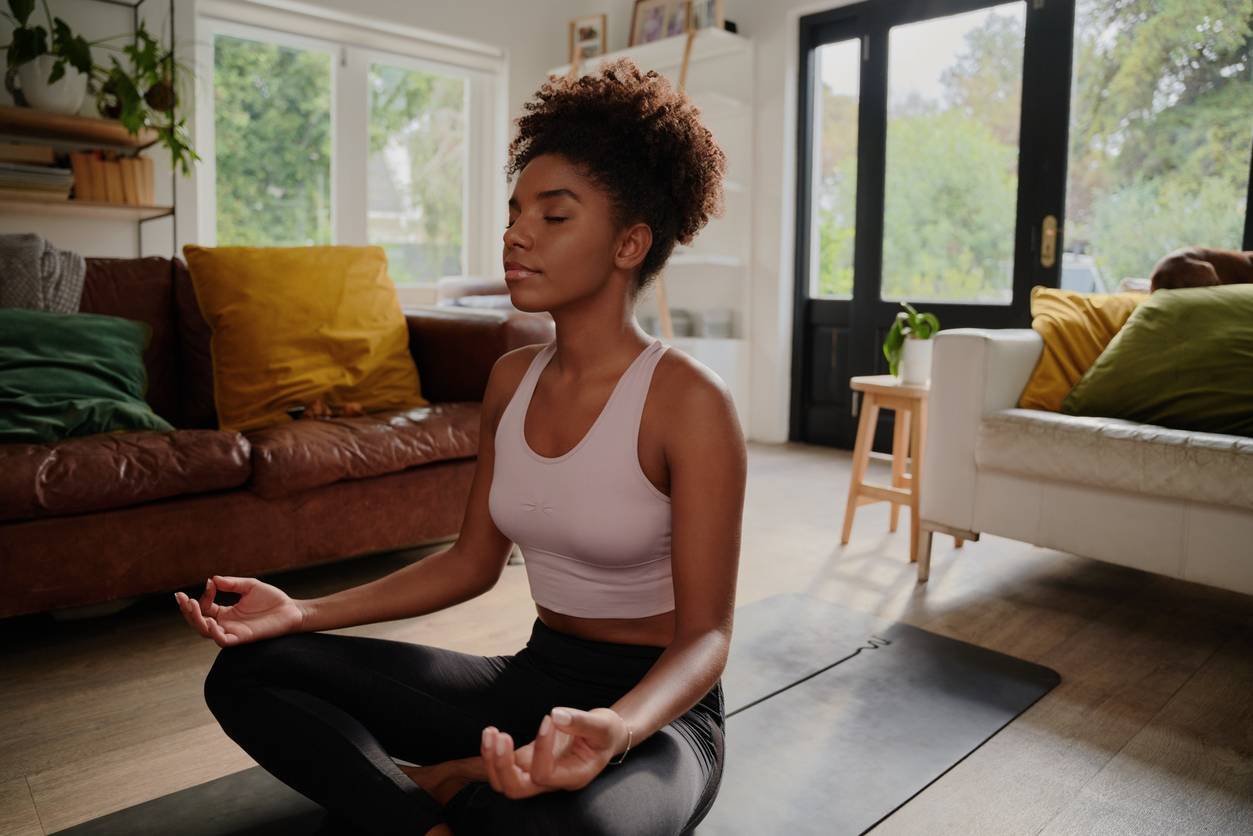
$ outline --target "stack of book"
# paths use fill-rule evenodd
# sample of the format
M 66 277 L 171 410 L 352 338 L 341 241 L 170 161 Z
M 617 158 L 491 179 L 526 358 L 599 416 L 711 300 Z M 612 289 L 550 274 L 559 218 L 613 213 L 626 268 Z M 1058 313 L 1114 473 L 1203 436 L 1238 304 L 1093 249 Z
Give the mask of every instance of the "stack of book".
M 121 156 L 111 151 L 85 151 L 69 153 L 72 168 L 75 199 L 111 203 L 149 206 L 154 204 L 154 170 L 151 158 L 137 155 L 133 157 Z
M 8 141 L 0 141 L 0 162 L 19 163 L 34 165 L 52 166 L 56 164 L 56 155 L 52 146 Z
M 74 181 L 72 170 L 46 165 L 0 161 L 0 197 L 48 200 L 67 200 Z

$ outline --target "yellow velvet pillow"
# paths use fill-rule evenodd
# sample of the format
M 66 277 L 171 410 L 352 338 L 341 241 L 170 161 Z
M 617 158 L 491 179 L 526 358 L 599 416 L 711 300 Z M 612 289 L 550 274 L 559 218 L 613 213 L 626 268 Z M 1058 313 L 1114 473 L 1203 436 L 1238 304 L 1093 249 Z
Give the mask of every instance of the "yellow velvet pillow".
M 183 249 L 201 311 L 210 327 L 215 400 L 221 429 L 243 431 L 291 421 L 286 409 L 322 398 L 331 403 L 359 402 L 366 411 L 427 405 L 421 394 L 417 370 L 408 349 L 408 330 L 381 246 L 209 247 L 188 244 Z
M 1043 352 L 1018 402 L 1018 407 L 1055 411 L 1059 411 L 1066 396 L 1106 347 L 1139 304 L 1147 299 L 1149 294 L 1139 292 L 1103 293 L 1087 293 L 1037 286 L 1031 292 L 1032 327 L 1044 340 Z

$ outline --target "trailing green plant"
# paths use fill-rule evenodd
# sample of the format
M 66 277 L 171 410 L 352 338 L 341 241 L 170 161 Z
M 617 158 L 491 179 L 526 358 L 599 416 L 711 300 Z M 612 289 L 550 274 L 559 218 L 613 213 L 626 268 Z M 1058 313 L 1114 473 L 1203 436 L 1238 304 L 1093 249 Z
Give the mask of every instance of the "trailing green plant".
M 146 127 L 154 130 L 160 143 L 170 152 L 172 165 L 189 175 L 192 162 L 200 160 L 193 148 L 186 127 L 187 116 L 179 116 L 180 97 L 175 85 L 176 69 L 180 81 L 193 78 L 193 70 L 183 62 L 175 62 L 172 50 L 165 50 L 140 19 L 135 33 L 89 41 L 73 32 L 63 19 L 52 17 L 45 0 L 43 4 L 49 28 L 29 24 L 36 0 L 9 0 L 10 14 L 0 13 L 14 23 L 13 38 L 7 46 L 6 86 L 19 104 L 26 104 L 12 81 L 18 67 L 46 53 L 57 56 L 47 83 L 52 84 L 63 78 L 67 64 L 89 76 L 89 88 L 96 98 L 98 110 L 102 116 L 118 120 L 133 137 Z M 128 60 L 125 64 L 115 55 L 109 56 L 109 66 L 93 63 L 91 46 L 99 46 L 122 54 Z M 108 43 L 123 38 L 131 40 L 124 46 L 118 47 Z
M 121 49 L 130 62 L 130 70 L 115 56 L 110 56 L 110 68 L 96 68 L 100 85 L 97 97 L 97 106 L 102 115 L 119 120 L 133 136 L 146 126 L 155 130 L 159 142 L 170 151 L 172 165 L 189 175 L 192 161 L 200 160 L 191 145 L 191 140 L 186 128 L 186 116 L 178 117 L 180 99 L 174 82 L 176 69 L 180 79 L 191 79 L 193 70 L 183 63 L 174 61 L 172 50 L 164 50 L 140 20 L 132 42 Z
M 898 313 L 884 340 L 883 353 L 888 362 L 891 375 L 897 375 L 902 350 L 906 339 L 928 339 L 941 328 L 937 317 L 931 313 L 920 313 L 907 302 L 900 303 L 906 310 Z
M 19 66 L 44 55 L 54 55 L 55 60 L 48 80 L 48 84 L 54 84 L 64 76 L 67 63 L 86 75 L 91 76 L 93 66 L 90 48 L 94 43 L 74 33 L 63 19 L 52 16 L 45 0 L 43 4 L 48 27 L 30 24 L 30 18 L 34 10 L 35 0 L 9 0 L 9 13 L 0 13 L 14 24 L 11 41 L 6 47 L 6 83 Z

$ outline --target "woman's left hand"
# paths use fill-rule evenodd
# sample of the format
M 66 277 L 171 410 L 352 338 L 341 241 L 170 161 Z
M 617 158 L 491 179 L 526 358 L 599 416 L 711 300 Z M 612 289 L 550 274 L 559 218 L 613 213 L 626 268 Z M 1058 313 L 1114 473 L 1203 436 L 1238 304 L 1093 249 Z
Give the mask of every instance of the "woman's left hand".
M 542 720 L 536 739 L 515 751 L 511 736 L 492 727 L 485 728 L 482 738 L 481 751 L 492 788 L 510 798 L 523 798 L 558 789 L 575 790 L 587 785 L 601 772 L 608 762 L 627 743 L 628 731 L 625 721 L 611 708 L 598 708 L 587 711 L 571 708 L 557 707 Z

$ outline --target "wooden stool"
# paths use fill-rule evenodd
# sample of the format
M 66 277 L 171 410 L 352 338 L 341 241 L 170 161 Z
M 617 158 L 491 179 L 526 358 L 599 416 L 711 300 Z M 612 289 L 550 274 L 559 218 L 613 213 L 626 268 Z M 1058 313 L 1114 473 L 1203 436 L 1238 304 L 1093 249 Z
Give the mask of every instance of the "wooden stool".
M 919 501 L 929 387 L 903 384 L 893 375 L 854 376 L 849 383 L 852 389 L 863 393 L 853 459 L 852 471 L 841 540 L 842 546 L 848 543 L 856 510 L 860 505 L 880 501 L 892 502 L 889 531 L 897 531 L 900 505 L 908 505 L 911 510 L 909 562 L 916 562 L 919 533 Z M 864 480 L 880 408 L 892 409 L 896 411 L 892 449 L 892 486 L 866 484 Z M 906 473 L 906 459 L 912 449 L 911 468 Z

